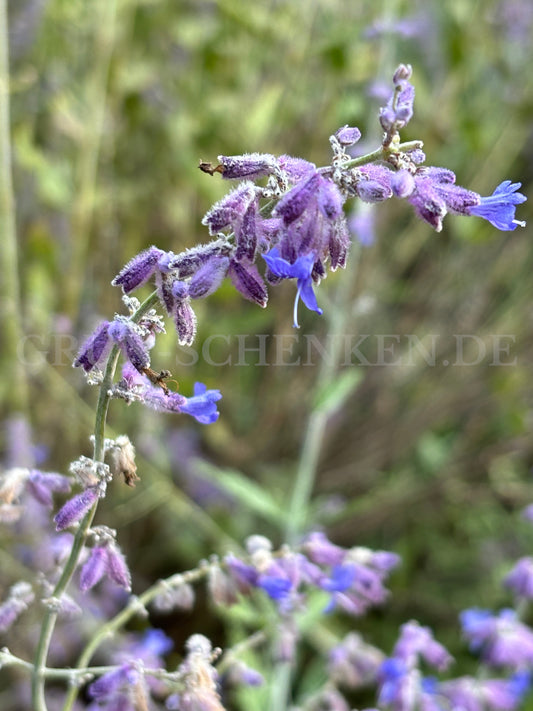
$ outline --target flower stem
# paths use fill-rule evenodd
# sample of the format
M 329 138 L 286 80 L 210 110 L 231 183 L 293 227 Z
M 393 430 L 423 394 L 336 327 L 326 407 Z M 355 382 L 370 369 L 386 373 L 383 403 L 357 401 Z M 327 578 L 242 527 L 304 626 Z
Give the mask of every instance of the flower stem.
M 35 657 L 32 680 L 32 698 L 34 711 L 47 711 L 44 693 L 45 670 L 48 653 L 58 615 L 57 606 L 51 606 L 46 610 L 43 620 Z M 108 356 L 104 377 L 100 387 L 96 413 L 94 432 L 94 461 L 101 463 L 104 459 L 105 427 L 108 409 L 111 396 L 110 392 L 119 356 L 119 348 L 115 345 Z M 52 598 L 59 601 L 66 589 L 78 564 L 79 557 L 84 545 L 98 505 L 97 500 L 82 520 L 76 532 L 68 559 L 52 594 Z M 142 317 L 157 301 L 157 294 L 155 290 L 140 306 L 131 317 L 132 322 L 138 322 Z
M 110 637 L 133 617 L 156 597 L 164 592 L 170 587 L 174 587 L 181 584 L 197 582 L 208 574 L 210 567 L 208 563 L 191 570 L 176 574 L 164 580 L 159 581 L 149 588 L 140 596 L 132 596 L 127 606 L 105 624 L 101 626 L 85 647 L 78 660 L 75 670 L 80 670 L 85 668 L 100 644 Z M 63 711 L 70 711 L 77 697 L 79 689 L 77 686 L 71 686 L 66 696 Z
M 401 152 L 408 152 L 417 149 L 421 149 L 423 146 L 423 142 L 418 140 L 414 140 L 402 143 L 392 144 L 388 147 L 383 146 L 370 153 L 352 159 L 352 160 L 342 163 L 342 169 L 348 169 L 364 165 L 368 163 L 380 160 L 386 160 L 391 154 L 395 154 Z
M 0 0 L 0 271 L 0 328 L 3 344 L 3 362 L 0 364 L 6 389 L 5 402 L 16 411 L 23 413 L 27 411 L 28 393 L 25 372 L 18 350 L 22 339 L 20 293 L 15 216 L 15 202 L 13 193 L 10 130 L 10 114 L 7 7 L 6 0 Z

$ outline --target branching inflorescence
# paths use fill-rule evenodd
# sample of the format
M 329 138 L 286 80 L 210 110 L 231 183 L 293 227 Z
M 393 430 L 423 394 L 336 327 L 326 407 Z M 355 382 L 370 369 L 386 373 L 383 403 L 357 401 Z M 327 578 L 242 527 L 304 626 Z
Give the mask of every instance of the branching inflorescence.
M 122 289 L 130 314 L 100 323 L 81 348 L 75 362 L 100 389 L 95 429 L 93 458 L 81 457 L 71 465 L 71 475 L 82 489 L 64 504 L 54 518 L 57 532 L 73 529 L 76 535 L 63 534 L 61 551 L 44 587 L 48 603 L 32 674 L 34 709 L 45 710 L 44 682 L 62 672 L 46 668 L 56 618 L 66 606 L 75 613 L 78 599 L 104 581 L 130 592 L 131 576 L 112 529 L 90 524 L 112 476 L 121 474 L 130 486 L 137 480 L 133 446 L 126 436 L 105 440 L 105 418 L 111 398 L 142 403 L 158 411 L 188 414 L 204 425 L 217 421 L 220 392 L 197 382 L 190 398 L 169 388 L 170 373 L 152 368 L 150 351 L 165 326 L 156 306 L 173 320 L 180 345 L 192 345 L 196 334 L 195 301 L 213 294 L 227 276 L 242 296 L 264 308 L 268 303 L 268 287 L 295 278 L 294 327 L 298 327 L 298 302 L 321 315 L 314 289 L 328 272 L 346 266 L 351 240 L 343 208 L 353 198 L 374 204 L 395 197 L 409 201 L 418 216 L 440 232 L 446 213 L 482 217 L 503 231 L 525 224 L 515 219 L 515 207 L 526 199 L 518 183 L 502 182 L 488 198 L 457 185 L 452 170 L 426 165 L 421 141 L 400 142 L 399 132 L 412 117 L 414 96 L 410 67 L 401 65 L 394 74 L 394 91 L 378 117 L 385 135 L 378 150 L 356 158 L 351 153 L 361 134 L 356 127 L 343 126 L 331 136 L 332 162 L 324 168 L 300 158 L 259 153 L 218 157 L 219 164 L 200 163 L 202 172 L 241 182 L 210 209 L 202 220 L 213 240 L 175 255 L 152 245 L 133 258 L 111 282 Z M 330 542 L 322 532 L 308 533 L 297 548 L 283 547 L 275 553 L 269 541 L 259 535 L 249 538 L 246 557 L 231 554 L 160 582 L 118 611 L 87 644 L 78 661 L 77 669 L 62 676 L 72 681 L 64 708 L 72 708 L 79 684 L 93 678 L 87 693 L 101 709 L 145 708 L 151 693 L 166 701 L 167 709 L 222 709 L 214 664 L 218 653 L 202 635 L 193 635 L 187 646 L 187 656 L 175 672 L 165 672 L 163 657 L 171 641 L 153 631 L 118 650 L 109 668 L 96 672 L 87 665 L 100 642 L 150 603 L 162 611 L 194 604 L 192 583 L 205 577 L 214 602 L 226 606 L 259 590 L 274 602 L 285 636 L 280 658 L 291 659 L 298 636 L 295 615 L 305 607 L 307 593 L 314 589 L 324 595 L 325 610 L 339 609 L 357 616 L 386 599 L 385 579 L 399 561 L 395 554 L 361 548 L 343 549 Z M 449 665 L 451 658 L 427 629 L 411 622 L 404 627 L 391 659 L 353 635 L 331 651 L 330 680 L 320 699 L 332 708 L 345 708 L 336 684 L 377 683 L 380 704 L 388 709 L 447 708 L 457 697 L 468 700 L 460 707 L 475 708 L 468 699 L 483 698 L 483 707 L 513 709 L 524 690 L 523 680 L 461 680 L 440 684 L 422 679 L 418 666 L 421 659 L 440 671 Z M 1 491 L 3 520 L 15 520 L 21 514 L 17 503 L 25 490 L 43 507 L 52 506 L 52 493 L 69 491 L 72 478 L 21 469 L 4 478 Z M 507 617 L 499 626 L 487 615 L 471 612 L 464 620 L 467 637 L 498 665 L 507 663 L 488 641 L 513 622 Z M 0 629 L 7 629 L 32 603 L 37 593 L 27 582 L 14 585 L 0 609 Z M 258 675 L 238 661 L 226 664 L 226 674 L 252 685 L 260 682 Z M 532 597 L 529 570 L 518 569 L 508 582 Z M 152 279 L 156 289 L 141 305 L 131 294 Z M 75 572 L 79 572 L 78 591 L 65 592 Z M 120 379 L 113 378 L 120 355 L 123 360 Z M 495 703 L 497 693 L 506 694 L 507 705 Z M 6 654 L 4 662 L 28 664 Z

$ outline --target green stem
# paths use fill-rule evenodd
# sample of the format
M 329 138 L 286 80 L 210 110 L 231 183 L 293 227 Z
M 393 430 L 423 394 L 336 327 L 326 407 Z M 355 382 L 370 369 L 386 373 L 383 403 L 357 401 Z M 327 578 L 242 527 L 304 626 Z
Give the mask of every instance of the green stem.
M 352 160 L 342 163 L 341 167 L 344 169 L 352 168 L 364 165 L 368 163 L 380 160 L 386 160 L 390 155 L 402 152 L 408 152 L 417 149 L 421 149 L 423 146 L 423 141 L 415 140 L 397 144 L 392 144 L 388 147 L 383 146 L 370 153 L 352 159 Z
M 289 505 L 286 530 L 286 542 L 290 545 L 296 545 L 308 518 L 309 506 L 318 468 L 320 454 L 327 425 L 332 414 L 331 410 L 318 407 L 312 412 L 309 418 L 302 446 L 293 489 Z M 349 310 L 346 305 L 355 281 L 360 252 L 360 246 L 354 243 L 350 257 L 350 274 L 344 274 L 340 282 L 334 309 L 332 309 L 329 330 L 330 341 L 332 345 L 330 354 L 323 361 L 317 381 L 323 391 L 333 382 L 337 373 L 341 350 L 344 342 L 341 336 L 345 331 L 350 315 Z
M 7 13 L 6 0 L 0 0 L 0 271 L 0 330 L 2 337 L 4 351 L 1 366 L 6 390 L 5 401 L 14 411 L 27 412 L 28 394 L 25 372 L 18 351 L 22 339 L 20 293 L 15 216 L 15 204 L 12 181 L 12 163 L 10 133 L 10 105 Z
M 32 698 L 34 711 L 47 711 L 44 693 L 44 687 L 46 663 L 48 652 L 58 615 L 57 607 L 49 606 L 45 613 L 35 657 L 32 681 Z M 110 392 L 119 356 L 119 348 L 114 345 L 108 358 L 104 376 L 100 388 L 95 420 L 94 437 L 94 462 L 100 462 L 104 461 L 105 426 L 109 404 L 111 397 Z M 97 508 L 98 500 L 82 520 L 75 534 L 71 551 L 60 578 L 55 587 L 51 597 L 59 601 L 66 589 L 78 564 L 79 557 L 84 545 Z M 157 294 L 155 290 L 140 306 L 130 319 L 134 322 L 138 322 L 142 317 L 157 301 Z

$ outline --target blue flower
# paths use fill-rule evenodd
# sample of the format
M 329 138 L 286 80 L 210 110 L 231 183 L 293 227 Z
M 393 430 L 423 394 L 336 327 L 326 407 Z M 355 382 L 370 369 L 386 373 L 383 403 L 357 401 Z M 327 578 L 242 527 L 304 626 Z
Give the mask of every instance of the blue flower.
M 180 404 L 180 411 L 192 416 L 202 424 L 209 424 L 214 422 L 219 418 L 219 413 L 215 404 L 222 396 L 219 390 L 207 390 L 205 384 L 196 382 L 194 386 L 194 396 L 189 398 L 185 398 L 185 403 Z
M 299 328 L 297 317 L 297 308 L 300 297 L 307 308 L 321 314 L 324 312 L 318 306 L 312 285 L 312 278 L 311 276 L 315 259 L 313 253 L 309 253 L 305 255 L 298 257 L 293 264 L 282 258 L 276 246 L 263 256 L 271 272 L 276 276 L 283 278 L 297 278 L 297 292 L 294 305 L 294 327 Z
M 525 226 L 526 222 L 515 220 L 515 215 L 516 205 L 522 203 L 527 200 L 526 196 L 516 191 L 521 187 L 521 183 L 512 183 L 508 179 L 499 185 L 491 196 L 485 197 L 481 197 L 479 204 L 468 207 L 469 214 L 478 216 L 487 220 L 498 229 L 504 231 L 510 231 L 516 229 L 517 225 Z

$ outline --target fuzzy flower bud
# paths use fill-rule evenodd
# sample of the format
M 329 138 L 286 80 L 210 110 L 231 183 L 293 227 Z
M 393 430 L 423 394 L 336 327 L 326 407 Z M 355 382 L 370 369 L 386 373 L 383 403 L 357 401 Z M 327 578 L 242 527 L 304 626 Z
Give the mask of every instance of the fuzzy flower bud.
M 142 373 L 150 365 L 150 360 L 147 349 L 141 337 L 136 331 L 133 324 L 129 320 L 116 318 L 109 327 L 109 334 L 113 340 L 117 343 L 124 355 L 138 371 Z
M 252 180 L 271 174 L 277 170 L 277 160 L 272 154 L 266 154 L 254 153 L 234 156 L 218 156 L 221 166 L 216 169 L 221 173 L 223 178 L 228 179 L 241 179 L 246 178 Z
M 336 131 L 335 136 L 341 145 L 346 146 L 350 146 L 356 143 L 361 138 L 361 134 L 360 130 L 356 127 L 350 127 L 346 124 L 344 127 L 340 128 Z
M 10 588 L 9 595 L 5 602 L 0 605 L 0 633 L 8 630 L 22 612 L 26 610 L 33 601 L 35 596 L 30 584 L 21 580 Z
M 54 518 L 56 525 L 56 530 L 60 531 L 65 529 L 80 521 L 91 508 L 99 498 L 99 488 L 95 487 L 89 487 L 66 502 Z
M 82 367 L 85 372 L 89 372 L 100 362 L 105 358 L 111 347 L 111 341 L 108 331 L 111 324 L 107 321 L 103 321 L 87 339 L 82 346 L 73 364 L 74 367 Z
M 133 257 L 130 261 L 110 283 L 114 286 L 121 286 L 126 294 L 127 294 L 146 283 L 155 272 L 159 259 L 163 256 L 164 252 L 154 246 L 152 246 Z

